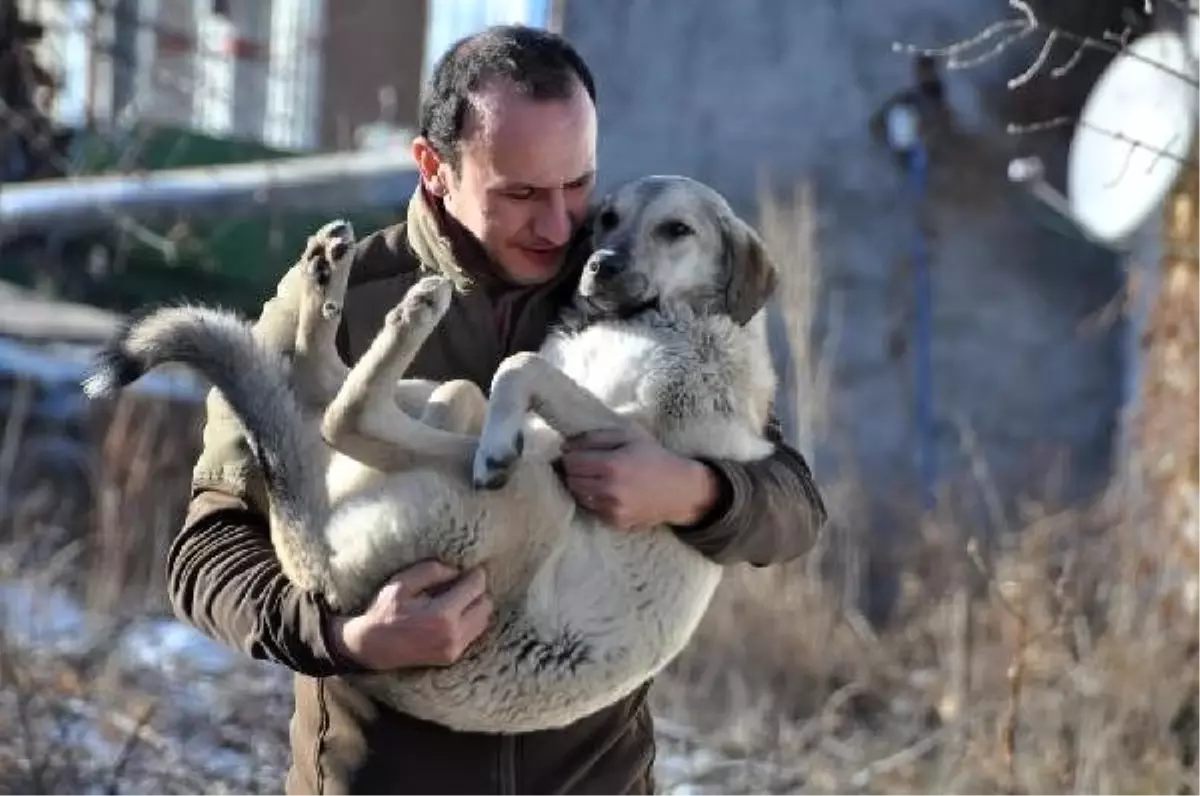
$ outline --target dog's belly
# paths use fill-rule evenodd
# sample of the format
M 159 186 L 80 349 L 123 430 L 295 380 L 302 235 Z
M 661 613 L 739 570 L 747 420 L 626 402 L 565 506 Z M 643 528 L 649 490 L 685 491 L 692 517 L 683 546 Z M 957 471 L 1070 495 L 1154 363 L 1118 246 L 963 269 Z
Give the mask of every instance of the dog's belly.
M 344 609 L 361 609 L 383 583 L 406 566 L 431 558 L 462 569 L 483 565 L 492 591 L 501 594 L 523 592 L 541 560 L 545 558 L 575 508 L 549 465 L 532 462 L 519 468 L 510 486 L 522 494 L 518 499 L 506 492 L 477 491 L 463 479 L 432 470 L 411 471 L 393 476 L 339 503 L 325 531 L 332 554 L 331 568 L 337 579 L 337 604 Z
M 621 535 L 585 520 L 571 527 L 572 541 L 548 557 L 521 598 L 500 602 L 491 628 L 456 666 L 371 677 L 369 688 L 405 712 L 464 731 L 493 732 L 524 732 L 567 725 L 625 696 L 655 674 L 681 651 L 702 617 L 720 578 L 720 569 L 670 537 L 668 531 Z

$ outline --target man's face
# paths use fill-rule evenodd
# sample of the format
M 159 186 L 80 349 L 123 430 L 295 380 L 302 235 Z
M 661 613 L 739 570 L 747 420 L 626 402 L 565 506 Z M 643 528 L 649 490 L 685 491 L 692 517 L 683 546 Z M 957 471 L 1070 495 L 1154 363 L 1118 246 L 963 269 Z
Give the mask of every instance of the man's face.
M 565 100 L 535 100 L 521 94 L 508 84 L 500 83 L 481 90 L 463 131 L 458 172 L 439 160 L 436 169 L 421 167 L 426 186 L 442 198 L 447 211 L 481 241 L 486 251 L 514 283 L 535 284 L 549 280 L 558 270 L 568 241 L 584 219 L 594 183 L 596 160 L 596 115 L 594 105 L 581 85 Z M 437 180 L 424 177 L 436 171 Z

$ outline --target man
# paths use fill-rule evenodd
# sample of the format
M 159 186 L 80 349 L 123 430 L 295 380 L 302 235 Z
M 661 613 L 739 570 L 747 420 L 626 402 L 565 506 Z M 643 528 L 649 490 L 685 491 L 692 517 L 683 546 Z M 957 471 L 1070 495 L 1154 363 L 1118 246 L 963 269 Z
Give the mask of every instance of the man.
M 295 671 L 295 711 L 291 727 L 293 758 L 286 789 L 298 792 L 452 793 L 651 792 L 654 744 L 645 688 L 616 705 L 563 730 L 504 736 L 460 733 L 387 710 L 355 690 L 341 675 L 409 666 L 450 664 L 486 626 L 491 608 L 482 575 L 427 561 L 396 575 L 360 616 L 334 616 L 318 598 L 297 590 L 284 576 L 271 547 L 257 472 L 225 404 L 213 394 L 188 518 L 168 557 L 170 595 L 178 615 L 218 640 Z M 594 184 L 596 121 L 592 75 L 574 50 L 557 35 L 521 27 L 497 27 L 459 42 L 438 63 L 421 106 L 421 133 L 412 146 L 421 177 L 404 221 L 365 238 L 357 248 L 338 341 L 344 357 L 351 362 L 364 351 L 389 310 L 425 270 L 446 273 L 458 287 L 452 306 L 417 358 L 410 375 L 432 379 L 468 378 L 485 388 L 505 355 L 538 347 L 561 306 L 569 299 L 585 255 L 586 237 L 578 234 Z M 801 456 L 781 443 L 768 460 L 749 464 L 684 460 L 650 440 L 597 435 L 572 441 L 562 460 L 565 481 L 577 498 L 631 534 L 648 525 L 671 524 L 682 539 L 717 561 L 764 565 L 797 557 L 808 549 L 825 518 L 824 508 Z M 263 307 L 259 328 L 287 330 L 294 319 L 283 290 Z

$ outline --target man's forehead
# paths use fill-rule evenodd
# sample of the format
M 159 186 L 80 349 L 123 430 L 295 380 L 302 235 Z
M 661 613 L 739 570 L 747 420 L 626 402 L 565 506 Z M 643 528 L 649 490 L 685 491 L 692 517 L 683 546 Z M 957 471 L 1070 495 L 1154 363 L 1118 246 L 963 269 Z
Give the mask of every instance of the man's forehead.
M 480 113 L 473 121 L 463 142 L 464 155 L 476 159 L 492 180 L 546 187 L 567 185 L 589 175 L 595 168 L 595 112 L 586 94 L 563 100 L 544 100 L 534 99 L 510 89 L 507 93 L 486 98 L 474 108 Z
M 544 188 L 564 188 L 573 186 L 595 176 L 594 157 L 586 157 L 579 153 L 575 156 L 548 157 L 546 152 L 539 155 L 522 154 L 508 158 L 501 152 L 493 152 L 493 157 L 481 164 L 484 180 L 496 186 Z

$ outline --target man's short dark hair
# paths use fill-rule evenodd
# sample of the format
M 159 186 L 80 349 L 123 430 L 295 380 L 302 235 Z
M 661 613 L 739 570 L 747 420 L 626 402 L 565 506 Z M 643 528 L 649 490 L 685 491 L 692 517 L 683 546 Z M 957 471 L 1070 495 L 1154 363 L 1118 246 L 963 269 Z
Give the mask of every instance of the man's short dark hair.
M 419 116 L 420 132 L 431 144 L 440 157 L 456 169 L 459 162 L 459 144 L 471 105 L 471 96 L 495 80 L 506 80 L 519 91 L 535 100 L 564 100 L 570 98 L 578 85 L 582 85 L 593 102 L 596 98 L 592 74 L 580 55 L 562 36 L 537 28 L 519 25 L 498 25 L 457 40 L 436 62 L 421 100 Z

